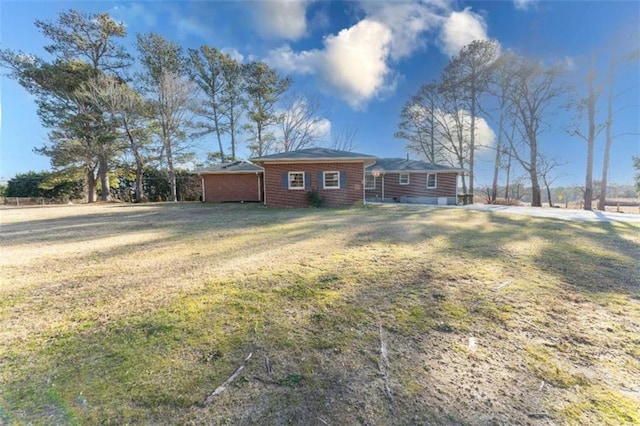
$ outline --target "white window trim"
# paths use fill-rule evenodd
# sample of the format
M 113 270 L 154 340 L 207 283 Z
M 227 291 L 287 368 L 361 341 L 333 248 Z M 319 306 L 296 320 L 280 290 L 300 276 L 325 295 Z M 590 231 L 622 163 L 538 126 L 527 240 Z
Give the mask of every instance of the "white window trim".
M 428 189 L 437 189 L 437 174 L 435 173 L 428 173 L 427 176 L 426 180 L 426 184 Z M 429 186 L 429 176 L 430 176 L 433 175 L 434 177 L 434 184 L 433 186 Z
M 288 189 L 291 190 L 304 190 L 306 186 L 305 177 L 305 173 L 302 171 L 290 171 L 292 172 L 288 172 Z M 294 174 L 301 174 L 302 176 L 302 186 L 300 187 L 291 187 L 291 175 Z
M 376 176 L 371 174 L 371 175 L 365 175 L 365 189 L 368 190 L 372 190 L 376 189 Z M 373 179 L 373 186 L 366 186 L 367 180 L 366 178 L 368 177 L 371 176 Z
M 323 171 L 323 189 L 340 189 L 340 172 L 338 171 Z M 327 186 L 326 183 L 326 175 L 329 173 L 333 173 L 337 174 L 337 186 Z
M 409 185 L 410 183 L 410 174 L 408 173 L 399 173 L 399 185 Z M 407 177 L 407 182 L 405 183 L 402 182 L 402 176 L 403 176 L 406 175 Z

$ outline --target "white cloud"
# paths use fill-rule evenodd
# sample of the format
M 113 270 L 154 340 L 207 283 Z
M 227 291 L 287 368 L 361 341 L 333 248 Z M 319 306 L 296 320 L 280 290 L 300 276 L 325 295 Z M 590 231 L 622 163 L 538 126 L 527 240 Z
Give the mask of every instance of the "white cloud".
M 480 117 L 475 117 L 475 128 L 474 141 L 476 148 L 480 150 L 492 147 L 494 144 L 496 135 L 486 121 L 486 120 Z M 458 110 L 458 116 L 463 129 L 462 134 L 465 142 L 470 143 L 471 137 L 471 114 L 465 110 Z M 455 128 L 455 122 L 453 115 L 448 113 L 442 113 L 451 128 Z
M 132 22 L 140 20 L 148 27 L 154 27 L 157 22 L 156 16 L 149 11 L 145 9 L 143 5 L 139 3 L 131 3 L 126 6 L 122 5 L 117 5 L 112 8 L 111 14 L 115 19 L 123 22 L 127 27 L 132 26 Z
M 474 40 L 487 38 L 487 26 L 484 18 L 467 8 L 460 12 L 451 12 L 451 0 L 410 0 L 393 2 L 364 2 L 360 4 L 366 16 L 354 25 L 337 33 L 325 36 L 322 49 L 294 51 L 288 43 L 270 51 L 264 59 L 269 65 L 287 73 L 315 75 L 324 83 L 324 89 L 347 101 L 352 108 L 361 108 L 371 99 L 385 94 L 395 89 L 396 74 L 392 66 L 397 62 L 426 47 L 428 35 L 439 31 L 439 46 L 443 53 L 453 56 L 464 46 Z M 304 20 L 304 14 L 300 13 L 296 21 Z M 274 9 L 281 6 L 281 2 L 271 5 Z
M 309 0 L 268 0 L 266 1 L 259 1 L 252 3 L 255 23 L 263 36 L 292 40 L 296 40 L 305 35 L 307 30 L 306 10 Z
M 467 110 L 459 110 L 456 115 L 439 110 L 433 111 L 436 117 L 436 121 L 449 128 L 450 134 L 457 134 L 457 128 L 459 122 L 462 127 L 462 134 L 464 142 L 467 146 L 470 143 L 471 115 Z M 495 155 L 491 148 L 495 145 L 495 141 L 496 137 L 495 133 L 486 121 L 480 117 L 475 117 L 475 133 L 474 137 L 476 156 L 481 158 L 490 155 Z M 448 160 L 451 164 L 456 163 L 455 154 L 449 153 L 450 157 Z
M 352 27 L 341 31 L 336 35 L 328 36 L 325 40 L 324 62 L 322 60 L 324 80 L 340 91 L 342 97 L 354 108 L 359 108 L 368 100 L 378 94 L 384 88 L 385 80 L 390 71 L 386 61 L 389 54 L 392 35 L 389 28 L 375 21 L 364 19 Z
M 241 63 L 244 61 L 244 57 L 237 49 L 229 47 L 226 47 L 221 49 L 222 52 L 228 54 L 231 58 L 235 60 L 239 63 Z
M 199 18 L 193 17 L 188 17 L 181 14 L 178 10 L 173 10 L 171 18 L 177 34 L 178 38 L 182 39 L 186 39 L 191 36 L 195 36 L 204 40 L 209 40 L 215 37 L 210 25 L 199 21 Z
M 382 23 L 391 30 L 392 38 L 390 49 L 392 59 L 397 60 L 410 55 L 426 45 L 426 41 L 423 36 L 427 32 L 437 28 L 444 20 L 443 15 L 448 9 L 446 3 L 441 1 L 432 1 L 428 3 L 416 1 L 409 2 L 394 2 L 390 3 L 380 2 L 368 2 L 363 4 L 369 19 Z
M 575 62 L 574 58 L 573 58 L 569 56 L 566 56 L 562 58 L 561 64 L 563 68 L 567 71 L 571 71 L 575 70 L 576 65 Z
M 534 4 L 537 0 L 513 0 L 515 8 L 515 9 L 525 11 L 529 8 L 530 5 Z
M 325 118 L 321 118 L 318 122 L 313 124 L 313 128 L 312 133 L 317 136 L 319 140 L 328 140 L 331 133 L 331 121 Z
M 487 25 L 483 17 L 473 12 L 469 7 L 460 12 L 452 12 L 446 20 L 442 28 L 439 39 L 441 51 L 450 56 L 454 56 L 458 54 L 461 48 L 469 44 L 475 40 L 484 40 L 488 38 L 487 33 Z
M 322 58 L 322 52 L 318 50 L 314 50 L 294 52 L 288 44 L 272 50 L 271 50 L 264 59 L 267 64 L 286 73 L 311 74 L 315 73 L 317 66 Z
M 388 80 L 390 69 L 387 64 L 392 38 L 391 30 L 380 22 L 364 19 L 353 26 L 340 32 L 336 35 L 330 35 L 324 38 L 324 49 L 295 52 L 287 45 L 271 51 L 265 59 L 268 64 L 285 72 L 307 74 L 315 74 L 353 108 L 360 108 L 371 98 L 388 90 L 393 85 Z

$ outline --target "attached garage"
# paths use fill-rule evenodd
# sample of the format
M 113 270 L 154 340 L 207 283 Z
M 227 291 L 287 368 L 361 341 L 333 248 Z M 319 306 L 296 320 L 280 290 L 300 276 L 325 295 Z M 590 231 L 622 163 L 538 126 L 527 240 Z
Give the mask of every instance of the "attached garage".
M 220 203 L 227 202 L 259 202 L 263 201 L 263 182 L 262 182 L 264 171 L 262 167 L 246 162 L 225 163 L 197 171 L 202 179 L 202 202 L 209 202 Z

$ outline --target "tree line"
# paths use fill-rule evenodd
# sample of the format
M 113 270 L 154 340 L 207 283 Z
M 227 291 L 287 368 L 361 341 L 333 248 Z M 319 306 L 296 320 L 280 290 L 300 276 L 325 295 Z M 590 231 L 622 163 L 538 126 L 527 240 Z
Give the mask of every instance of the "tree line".
M 178 200 L 176 177 L 180 165 L 194 160 L 194 141 L 212 134 L 218 148 L 207 157 L 209 161 L 226 162 L 235 160 L 239 144 L 245 142 L 252 155 L 261 156 L 271 152 L 302 148 L 319 143 L 316 126 L 320 118 L 319 105 L 303 95 L 284 97 L 292 83 L 291 77 L 282 76 L 262 62 L 241 63 L 229 54 L 209 45 L 187 50 L 156 33 L 137 34 L 134 55 L 119 43 L 126 35 L 126 27 L 105 13 L 86 13 L 70 10 L 60 13 L 56 22 L 36 21 L 35 25 L 50 42 L 44 49 L 51 55 L 50 61 L 25 52 L 8 49 L 0 49 L 0 66 L 35 98 L 40 121 L 48 130 L 48 142 L 34 151 L 49 157 L 55 171 L 83 181 L 87 201 L 110 200 L 112 196 L 110 177 L 113 173 L 133 176 L 135 201 L 148 200 L 144 185 L 144 172 L 154 168 L 165 171 L 170 187 L 170 201 Z M 355 134 L 346 132 L 333 141 L 336 147 L 350 148 Z M 274 133 L 278 126 L 284 137 L 276 140 Z
M 479 147 L 487 147 L 477 138 L 478 120 L 483 117 L 497 124 L 493 180 L 486 200 L 494 204 L 499 196 L 498 185 L 500 173 L 505 173 L 507 195 L 515 164 L 525 171 L 531 191 L 531 205 L 542 206 L 543 189 L 552 203 L 551 187 L 567 161 L 551 157 L 541 149 L 541 134 L 549 128 L 549 118 L 562 109 L 575 112 L 576 121 L 565 128 L 570 135 L 582 138 L 586 141 L 587 159 L 583 191 L 584 209 L 591 210 L 593 200 L 598 199 L 598 208 L 603 210 L 606 202 L 609 155 L 613 139 L 612 128 L 615 118 L 615 77 L 618 70 L 640 59 L 640 49 L 622 52 L 611 49 L 608 54 L 608 72 L 601 76 L 596 69 L 596 53 L 582 78 L 585 83 L 579 86 L 570 84 L 568 77 L 569 71 L 561 61 L 550 63 L 510 51 L 503 51 L 497 42 L 490 40 L 477 40 L 462 48 L 459 54 L 451 59 L 438 78 L 424 84 L 405 104 L 401 111 L 395 136 L 405 141 L 407 149 L 434 163 L 443 163 L 469 171 L 462 181 L 462 191 L 473 196 L 476 152 Z M 606 139 L 603 152 L 602 176 L 598 191 L 594 191 L 593 167 L 595 140 L 604 129 Z M 607 95 L 606 118 L 598 120 L 598 102 L 605 91 Z M 623 133 L 617 136 L 635 135 L 631 133 Z
M 67 174 L 54 171 L 47 171 L 37 172 L 32 171 L 24 173 L 18 173 L 4 185 L 0 185 L 0 197 L 41 198 L 65 203 L 71 201 L 82 200 L 84 195 L 84 183 L 82 179 L 72 177 Z M 142 181 L 142 187 L 147 201 L 153 202 L 170 200 L 172 195 L 170 184 L 166 174 L 161 170 L 150 166 L 145 168 Z M 201 200 L 201 181 L 198 175 L 184 170 L 177 170 L 176 175 L 176 191 L 178 201 L 196 201 Z M 121 172 L 109 176 L 111 197 L 126 202 L 136 202 L 135 181 L 135 176 Z M 98 194 L 101 194 L 102 188 L 98 188 Z

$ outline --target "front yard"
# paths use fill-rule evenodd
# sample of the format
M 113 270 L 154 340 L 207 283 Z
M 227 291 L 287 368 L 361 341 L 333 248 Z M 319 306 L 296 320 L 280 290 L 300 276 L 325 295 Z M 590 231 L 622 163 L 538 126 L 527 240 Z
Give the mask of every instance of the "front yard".
M 136 423 L 187 424 L 545 424 L 638 424 L 640 418 L 640 224 L 573 222 L 461 210 L 397 205 L 380 205 L 349 209 L 269 209 L 256 205 L 213 205 L 195 204 L 101 205 L 0 209 L 0 424 L 113 424 Z M 207 406 L 203 402 L 243 364 L 246 368 Z

